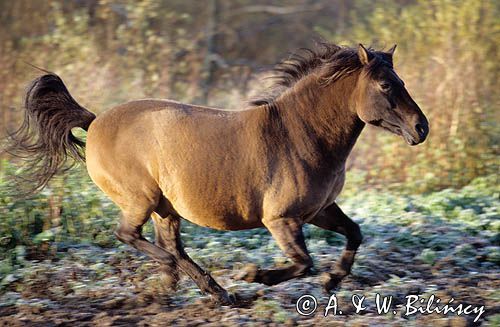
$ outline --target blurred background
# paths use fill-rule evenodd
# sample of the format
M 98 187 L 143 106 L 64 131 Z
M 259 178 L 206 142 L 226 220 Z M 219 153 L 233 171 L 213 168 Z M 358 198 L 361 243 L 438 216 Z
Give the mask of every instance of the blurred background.
M 352 167 L 363 172 L 364 183 L 411 183 L 414 190 L 423 191 L 450 186 L 462 186 L 478 176 L 496 172 L 495 161 L 498 154 L 499 120 L 499 102 L 498 79 L 500 60 L 498 41 L 500 31 L 498 1 L 365 1 L 319 0 L 285 1 L 208 0 L 204 1 L 109 1 L 105 0 L 39 1 L 0 1 L 0 101 L 2 130 L 16 128 L 22 116 L 21 104 L 24 86 L 39 73 L 23 62 L 27 62 L 60 74 L 74 95 L 84 106 L 97 113 L 128 100 L 147 97 L 168 98 L 186 102 L 241 109 L 250 94 L 258 94 L 263 75 L 276 63 L 298 48 L 314 46 L 314 39 L 354 46 L 361 42 L 379 49 L 398 44 L 394 66 L 431 122 L 431 135 L 425 145 L 413 149 L 408 147 L 396 137 L 369 130 L 360 140 L 353 156 Z
M 353 46 L 362 43 L 380 50 L 398 44 L 395 56 L 395 68 L 430 121 L 431 130 L 428 140 L 418 147 L 408 147 L 401 138 L 370 127 L 366 128 L 356 145 L 349 162 L 350 170 L 342 199 L 354 198 L 351 208 L 355 211 L 360 196 L 383 214 L 392 213 L 394 219 L 401 216 L 400 210 L 413 211 L 443 225 L 454 223 L 467 235 L 477 235 L 483 230 L 496 254 L 487 262 L 497 265 L 500 255 L 498 251 L 498 185 L 500 97 L 498 80 L 500 69 L 500 3 L 496 1 L 436 0 L 427 1 L 411 0 L 310 0 L 282 1 L 244 0 L 164 1 L 142 0 L 89 0 L 43 1 L 0 1 L 0 132 L 2 136 L 18 127 L 23 117 L 22 102 L 26 84 L 41 73 L 26 64 L 27 62 L 59 74 L 79 103 L 97 114 L 122 102 L 145 97 L 168 98 L 180 101 L 235 109 L 244 107 L 248 98 L 265 89 L 265 79 L 273 65 L 298 48 L 314 46 L 315 39 Z M 1 163 L 0 198 L 0 241 L 1 253 L 0 279 L 24 265 L 24 258 L 55 256 L 54 245 L 83 242 L 105 247 L 116 244 L 111 232 L 119 211 L 91 183 L 84 169 L 77 168 L 58 178 L 42 193 L 28 199 L 17 199 L 9 190 L 9 176 L 22 173 L 21 164 L 3 154 Z M 428 260 L 443 250 L 424 243 L 418 248 L 415 256 L 427 255 Z M 335 245 L 335 236 L 310 229 L 313 236 L 330 238 Z M 185 238 L 191 238 L 195 227 L 188 224 L 184 229 Z

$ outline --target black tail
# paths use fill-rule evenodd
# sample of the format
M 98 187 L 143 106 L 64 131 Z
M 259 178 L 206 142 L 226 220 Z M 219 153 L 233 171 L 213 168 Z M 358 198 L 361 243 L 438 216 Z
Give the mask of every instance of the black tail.
M 54 175 L 70 168 L 78 161 L 84 161 L 84 151 L 85 143 L 72 134 L 71 129 L 77 127 L 87 130 L 96 116 L 92 113 L 79 105 L 70 94 L 60 77 L 53 73 L 49 73 L 34 80 L 28 88 L 25 101 L 25 115 L 23 123 L 19 129 L 9 135 L 9 143 L 5 150 L 12 155 L 25 160 L 26 166 L 19 178 L 21 188 L 16 190 L 24 195 L 32 194 L 44 188 Z M 76 159 L 68 165 L 68 157 Z

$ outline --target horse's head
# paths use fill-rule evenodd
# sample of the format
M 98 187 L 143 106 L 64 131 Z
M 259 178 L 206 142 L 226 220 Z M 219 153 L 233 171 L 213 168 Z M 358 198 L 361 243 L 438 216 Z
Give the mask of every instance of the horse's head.
M 419 107 L 411 97 L 405 87 L 403 82 L 394 71 L 392 63 L 392 58 L 396 45 L 387 52 L 378 52 L 368 50 L 360 44 L 358 51 L 358 55 L 363 67 L 359 76 L 354 94 L 357 114 L 361 120 L 367 123 L 381 127 L 403 137 L 409 145 L 416 145 L 423 142 L 426 138 L 429 131 L 429 127 L 427 119 Z

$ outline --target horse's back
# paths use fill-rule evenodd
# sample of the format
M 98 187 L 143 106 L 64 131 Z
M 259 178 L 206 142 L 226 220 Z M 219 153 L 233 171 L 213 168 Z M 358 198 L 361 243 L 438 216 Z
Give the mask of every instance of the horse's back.
M 87 136 L 87 157 L 93 161 L 93 156 L 102 160 L 112 155 L 117 158 L 129 157 L 132 152 L 136 151 L 134 160 L 139 160 L 141 156 L 149 151 L 158 151 L 161 146 L 161 139 L 173 138 L 174 130 L 176 135 L 186 128 L 200 129 L 200 126 L 212 123 L 216 120 L 220 120 L 220 116 L 226 116 L 228 112 L 205 107 L 189 105 L 169 100 L 145 99 L 124 103 L 108 110 L 98 116 L 90 125 Z

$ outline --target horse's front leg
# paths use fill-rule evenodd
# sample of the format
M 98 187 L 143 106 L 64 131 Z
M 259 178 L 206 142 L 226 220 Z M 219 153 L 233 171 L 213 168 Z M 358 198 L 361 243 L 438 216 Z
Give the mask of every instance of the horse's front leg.
M 329 291 L 337 286 L 342 280 L 346 276 L 350 273 L 354 260 L 356 252 L 362 241 L 362 235 L 358 224 L 353 221 L 341 211 L 337 204 L 334 203 L 322 211 L 310 221 L 310 223 L 327 230 L 334 231 L 343 235 L 347 238 L 347 243 L 334 269 L 333 273 L 327 273 L 325 276 L 324 286 L 326 291 Z
M 280 248 L 284 253 L 293 263 L 287 267 L 276 269 L 268 269 L 270 270 L 259 269 L 254 265 L 248 266 L 243 273 L 235 278 L 240 279 L 250 282 L 262 283 L 266 285 L 274 285 L 287 280 L 305 275 L 313 265 L 312 259 L 309 255 L 306 247 L 302 230 L 302 222 L 291 218 L 279 218 L 267 221 L 263 221 L 264 225 L 268 229 Z

